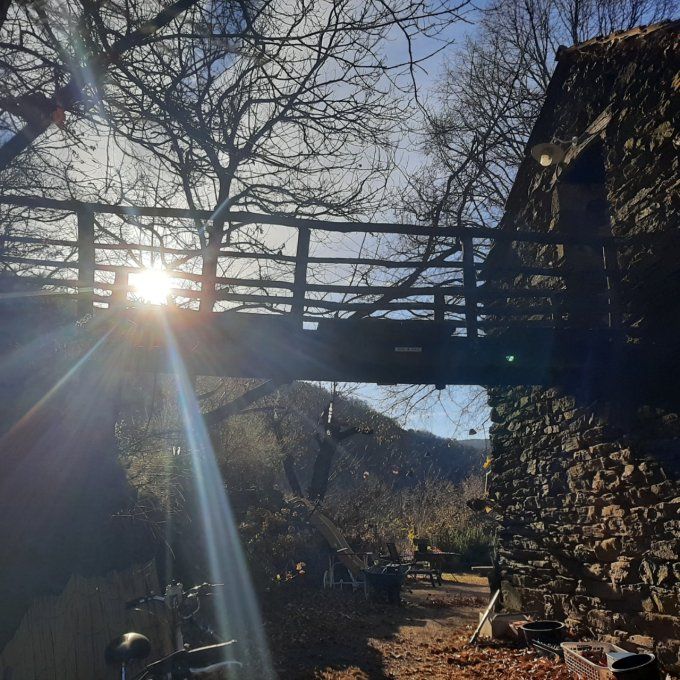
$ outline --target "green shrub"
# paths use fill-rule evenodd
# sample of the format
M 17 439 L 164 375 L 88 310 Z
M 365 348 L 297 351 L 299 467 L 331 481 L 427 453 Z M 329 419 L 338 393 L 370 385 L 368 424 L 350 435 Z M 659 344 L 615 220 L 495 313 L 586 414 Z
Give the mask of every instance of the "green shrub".
M 446 552 L 455 552 L 461 554 L 461 564 L 466 569 L 474 565 L 489 565 L 491 558 L 492 536 L 492 528 L 485 523 L 469 523 L 464 526 L 452 527 L 446 527 L 432 536 L 433 543 L 440 549 Z

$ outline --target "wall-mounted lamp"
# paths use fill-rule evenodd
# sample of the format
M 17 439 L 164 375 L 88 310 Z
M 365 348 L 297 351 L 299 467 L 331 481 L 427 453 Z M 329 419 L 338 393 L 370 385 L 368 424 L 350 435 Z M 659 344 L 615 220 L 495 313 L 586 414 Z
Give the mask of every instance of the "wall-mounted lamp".
M 531 155 L 541 166 L 546 167 L 557 165 L 564 160 L 566 152 L 565 148 L 563 145 L 555 143 L 540 143 L 532 147 L 530 151 Z
M 578 136 L 574 136 L 569 141 L 556 138 L 551 142 L 538 144 L 533 146 L 530 151 L 531 155 L 541 166 L 546 167 L 557 165 L 563 161 L 568 150 L 572 147 L 577 145 L 581 138 Z

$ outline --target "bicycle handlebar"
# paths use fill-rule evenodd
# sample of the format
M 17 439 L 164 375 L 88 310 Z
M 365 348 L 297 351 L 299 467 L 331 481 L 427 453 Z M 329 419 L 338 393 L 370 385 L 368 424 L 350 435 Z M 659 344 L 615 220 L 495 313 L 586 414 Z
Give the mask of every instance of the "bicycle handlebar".
M 195 672 L 202 669 L 207 670 L 216 665 L 230 663 L 238 663 L 231 655 L 227 656 L 229 649 L 235 642 L 235 640 L 231 640 L 227 642 L 205 646 L 189 650 L 187 654 L 190 668 Z
M 212 594 L 213 589 L 218 587 L 222 587 L 225 585 L 221 583 L 203 583 L 186 590 L 183 594 L 184 598 L 188 598 L 196 596 L 207 596 Z
M 157 601 L 164 602 L 166 597 L 158 595 L 151 593 L 151 594 L 129 601 L 125 603 L 125 609 L 133 609 L 141 605 L 149 603 L 153 601 Z
M 173 677 L 190 677 L 211 672 L 231 666 L 241 666 L 243 665 L 229 654 L 231 645 L 236 641 L 232 640 L 228 642 L 198 648 L 190 650 L 181 650 L 173 653 L 147 666 L 143 677 L 165 677 L 168 673 Z
M 202 583 L 186 590 L 182 594 L 183 599 L 194 597 L 206 596 L 210 594 L 213 588 L 222 586 L 225 584 L 213 583 Z M 165 602 L 167 596 L 151 592 L 144 596 L 126 602 L 125 609 L 133 609 L 141 605 L 147 604 L 154 601 Z

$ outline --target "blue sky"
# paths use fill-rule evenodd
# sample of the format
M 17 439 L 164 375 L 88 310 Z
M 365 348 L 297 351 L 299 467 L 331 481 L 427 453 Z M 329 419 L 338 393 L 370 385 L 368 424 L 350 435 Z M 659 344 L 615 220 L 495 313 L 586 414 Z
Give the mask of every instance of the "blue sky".
M 435 392 L 428 400 L 425 406 L 414 410 L 405 417 L 401 412 L 387 408 L 388 401 L 382 388 L 372 384 L 357 385 L 355 396 L 365 401 L 375 409 L 397 419 L 404 428 L 428 431 L 442 437 L 457 439 L 486 438 L 488 434 L 489 420 L 489 409 L 486 403 L 486 395 L 480 387 L 454 386 L 440 392 Z M 476 430 L 476 434 L 470 434 L 471 429 Z
M 413 411 L 407 415 L 386 409 L 388 402 L 385 398 L 385 391 L 377 385 L 359 385 L 356 395 L 378 410 L 398 418 L 404 427 L 429 431 L 439 436 L 457 439 L 485 438 L 487 434 L 489 410 L 485 398 L 478 387 L 452 387 L 436 394 L 428 400 L 424 407 Z M 418 84 L 425 100 L 430 100 L 435 96 L 434 91 L 439 76 L 445 66 L 449 66 L 456 58 L 456 52 L 462 45 L 466 36 L 475 30 L 474 24 L 461 21 L 453 25 L 442 39 L 455 42 L 433 57 L 418 73 Z M 415 168 L 423 159 L 416 151 L 415 140 L 410 140 L 403 152 L 403 161 L 406 168 Z M 416 43 L 416 56 L 425 54 L 439 48 L 440 44 L 434 41 L 422 40 Z M 390 55 L 394 60 L 405 57 L 403 40 L 395 39 L 394 50 Z M 472 427 L 478 432 L 473 435 L 469 434 Z

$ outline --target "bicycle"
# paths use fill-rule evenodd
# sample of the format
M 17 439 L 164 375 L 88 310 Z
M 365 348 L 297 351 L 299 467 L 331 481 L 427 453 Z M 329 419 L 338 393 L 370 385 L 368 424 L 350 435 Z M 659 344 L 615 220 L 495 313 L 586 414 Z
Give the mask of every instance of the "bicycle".
M 201 607 L 201 597 L 208 597 L 219 584 L 201 584 L 185 591 L 181 583 L 173 580 L 166 588 L 164 595 L 152 593 L 126 603 L 126 609 L 135 609 L 158 602 L 164 605 L 172 632 L 175 651 L 163 658 L 148 665 L 139 673 L 129 680 L 183 680 L 211 673 L 219 670 L 241 668 L 242 664 L 230 655 L 235 640 L 225 642 L 221 641 L 213 630 L 195 618 Z M 140 633 L 128 632 L 109 642 L 105 652 L 107 664 L 121 667 L 121 680 L 128 680 L 128 665 L 134 661 L 140 661 L 148 657 L 151 649 L 150 640 Z M 191 649 L 185 642 L 183 626 L 193 625 L 218 643 Z

